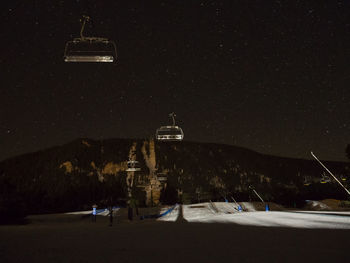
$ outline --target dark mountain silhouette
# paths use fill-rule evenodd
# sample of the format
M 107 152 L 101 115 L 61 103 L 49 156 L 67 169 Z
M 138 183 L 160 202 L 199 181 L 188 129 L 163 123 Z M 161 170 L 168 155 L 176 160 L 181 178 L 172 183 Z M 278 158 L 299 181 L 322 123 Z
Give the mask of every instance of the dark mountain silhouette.
M 346 193 L 332 180 L 328 183 L 321 183 L 323 169 L 316 161 L 278 157 L 261 154 L 250 150 L 234 146 L 209 143 L 184 142 L 156 142 L 151 139 L 110 139 L 101 141 L 89 139 L 78 139 L 70 143 L 41 151 L 27 154 L 5 160 L 0 163 L 0 212 L 13 215 L 28 213 L 56 212 L 81 209 L 90 209 L 92 204 L 107 205 L 111 203 L 125 203 L 131 197 L 131 205 L 139 206 L 163 204 L 169 204 L 177 202 L 194 202 L 208 200 L 222 200 L 234 197 L 237 201 L 257 200 L 249 186 L 253 186 L 265 201 L 274 202 L 289 206 L 301 205 L 305 199 L 323 199 L 327 198 L 346 199 Z M 349 163 L 325 161 L 325 165 L 342 180 L 349 176 Z M 126 172 L 128 158 L 139 161 L 141 172 Z M 306 178 L 310 185 L 304 185 Z

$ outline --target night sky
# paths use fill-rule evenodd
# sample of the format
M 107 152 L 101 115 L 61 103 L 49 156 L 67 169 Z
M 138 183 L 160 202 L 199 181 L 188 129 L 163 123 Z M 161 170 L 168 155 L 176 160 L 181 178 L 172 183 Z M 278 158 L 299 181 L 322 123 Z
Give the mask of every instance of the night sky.
M 81 137 L 96 139 L 121 138 L 150 138 L 159 126 L 172 123 L 167 114 L 174 111 L 177 115 L 177 123 L 184 130 L 185 140 L 229 144 L 248 148 L 261 153 L 287 157 L 311 159 L 310 149 L 321 159 L 340 161 L 346 161 L 345 149 L 350 140 L 350 6 L 350 1 L 302 1 L 294 0 L 286 1 L 248 0 L 206 1 L 181 0 L 163 1 L 148 0 L 50 1 L 43 0 L 23 1 L 15 0 L 1 2 L 0 30 L 1 44 L 0 66 L 1 70 L 0 103 L 0 160 L 17 155 L 67 143 Z M 93 20 L 87 26 L 85 35 L 106 37 L 116 42 L 118 51 L 117 63 L 64 63 L 63 56 L 65 42 L 79 36 L 81 14 L 88 14 Z

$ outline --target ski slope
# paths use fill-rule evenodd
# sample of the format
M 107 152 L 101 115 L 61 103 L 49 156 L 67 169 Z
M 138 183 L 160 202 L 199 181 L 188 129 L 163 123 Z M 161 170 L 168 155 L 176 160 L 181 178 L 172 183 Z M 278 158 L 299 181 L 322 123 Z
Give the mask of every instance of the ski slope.
M 177 205 L 171 212 L 157 220 L 162 221 L 176 221 L 181 217 L 188 222 L 213 223 L 232 223 L 242 225 L 256 226 L 273 227 L 306 228 L 340 229 L 350 229 L 350 212 L 336 212 L 292 211 L 271 211 L 267 212 L 263 211 L 256 211 L 252 205 L 247 203 L 243 204 L 250 212 L 238 212 L 237 205 L 232 203 L 217 202 L 213 203 L 204 203 L 188 205 Z

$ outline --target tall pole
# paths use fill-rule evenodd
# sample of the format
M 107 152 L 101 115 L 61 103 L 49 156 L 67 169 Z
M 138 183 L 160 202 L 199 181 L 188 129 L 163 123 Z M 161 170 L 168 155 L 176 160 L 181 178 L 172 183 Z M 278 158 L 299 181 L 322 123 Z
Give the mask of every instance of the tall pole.
M 265 203 L 263 199 L 261 197 L 256 191 L 253 186 L 249 186 L 249 187 L 258 197 L 263 203 Z
M 348 189 L 339 181 L 327 167 L 318 159 L 312 151 L 311 150 L 311 155 L 315 158 L 326 171 L 336 180 L 336 183 L 337 181 L 339 185 L 340 183 L 340 185 L 350 196 L 350 193 Z
M 260 199 L 264 204 L 264 201 L 261 197 L 255 190 L 254 188 L 253 191 Z
M 231 195 L 231 198 L 238 207 L 239 205 L 233 197 Z

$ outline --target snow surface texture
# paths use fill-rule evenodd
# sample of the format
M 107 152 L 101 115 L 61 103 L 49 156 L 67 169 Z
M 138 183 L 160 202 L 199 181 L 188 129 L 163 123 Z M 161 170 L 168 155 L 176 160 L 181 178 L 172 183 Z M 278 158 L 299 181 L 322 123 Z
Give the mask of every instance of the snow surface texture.
M 241 205 L 251 212 L 238 212 L 237 205 L 230 203 L 217 202 L 213 203 L 204 203 L 188 205 L 182 205 L 182 211 L 184 219 L 189 222 L 214 223 L 233 223 L 243 225 L 273 227 L 307 228 L 345 229 L 350 229 L 350 212 L 329 212 L 299 211 L 291 212 L 271 211 L 267 212 L 263 211 L 256 211 L 252 205 L 248 203 L 241 203 Z M 158 219 L 161 221 L 176 221 L 180 213 L 181 206 L 179 204 L 172 212 Z M 214 204 L 216 209 L 212 209 Z M 165 208 L 161 213 L 165 211 Z
M 85 215 L 92 214 L 92 210 L 86 210 L 88 211 L 84 211 L 70 212 L 64 214 L 77 215 Z M 97 210 L 97 215 L 108 216 L 109 214 L 109 210 L 106 208 Z M 113 208 L 113 213 L 117 212 L 120 208 L 119 207 L 117 208 Z
M 330 207 L 323 203 L 318 201 L 308 200 L 307 199 L 307 204 L 311 205 L 313 208 L 317 208 L 322 210 L 329 209 L 330 209 Z

